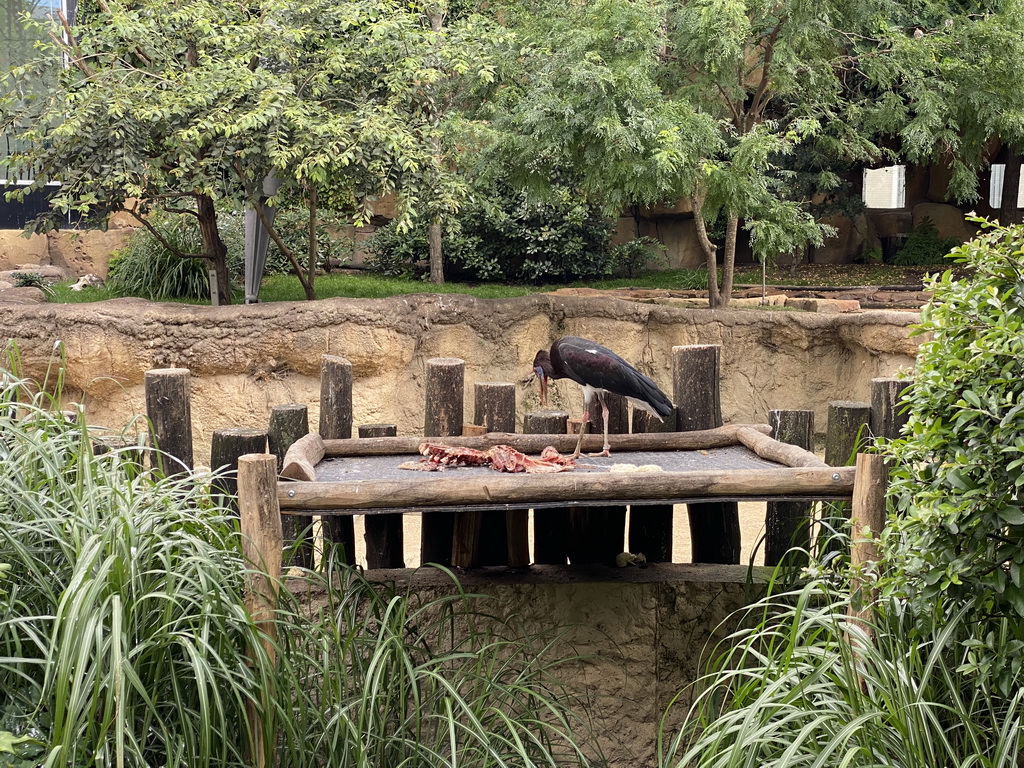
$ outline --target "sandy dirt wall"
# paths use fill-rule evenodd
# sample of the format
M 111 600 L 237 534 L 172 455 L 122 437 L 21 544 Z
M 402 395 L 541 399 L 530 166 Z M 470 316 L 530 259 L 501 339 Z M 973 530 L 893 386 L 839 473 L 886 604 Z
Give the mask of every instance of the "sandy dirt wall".
M 144 410 L 143 373 L 154 368 L 185 367 L 192 371 L 192 410 L 196 460 L 205 462 L 213 429 L 236 426 L 263 427 L 274 404 L 307 403 L 314 429 L 318 419 L 320 358 L 324 353 L 346 357 L 353 365 L 355 423 L 396 423 L 400 434 L 422 434 L 425 362 L 432 357 L 459 357 L 466 361 L 465 414 L 472 416 L 473 382 L 518 381 L 528 374 L 534 353 L 562 335 L 583 335 L 613 348 L 671 392 L 671 347 L 689 344 L 722 344 L 722 404 L 725 422 L 764 422 L 770 409 L 812 408 L 822 432 L 829 400 L 869 398 L 870 379 L 912 368 L 919 338 L 910 335 L 915 313 L 874 311 L 826 315 L 788 311 L 683 309 L 607 298 L 539 296 L 502 300 L 424 294 L 380 300 L 336 299 L 229 307 L 200 307 L 122 299 L 83 305 L 0 306 L 0 333 L 17 343 L 27 373 L 40 378 L 54 359 L 57 341 L 67 362 L 67 395 L 84 403 L 89 422 L 119 429 Z M 553 405 L 578 416 L 582 403 L 578 386 L 563 380 L 552 388 Z M 517 389 L 519 416 L 540 406 L 535 386 Z
M 495 597 L 494 605 L 483 604 L 482 609 L 514 618 L 514 625 L 535 638 L 563 637 L 554 650 L 557 658 L 576 657 L 558 675 L 577 702 L 577 711 L 585 717 L 606 762 L 594 762 L 612 768 L 639 768 L 656 765 L 658 723 L 675 697 L 679 696 L 666 717 L 666 739 L 674 737 L 695 694 L 695 683 L 740 618 L 737 612 L 761 595 L 768 571 L 740 566 L 664 564 L 643 569 L 629 568 L 534 566 L 527 572 L 511 572 L 506 569 L 483 569 L 459 575 L 463 591 Z M 455 592 L 448 577 L 429 570 L 367 572 L 371 578 L 413 588 L 419 596 L 430 599 Z

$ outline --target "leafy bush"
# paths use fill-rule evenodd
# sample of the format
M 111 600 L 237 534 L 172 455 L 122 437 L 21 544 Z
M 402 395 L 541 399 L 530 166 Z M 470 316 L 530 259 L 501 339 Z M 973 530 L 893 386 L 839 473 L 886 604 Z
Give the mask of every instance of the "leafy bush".
M 955 237 L 940 237 L 937 229 L 929 217 L 924 217 L 919 224 L 907 236 L 899 250 L 894 255 L 890 263 L 897 266 L 926 266 L 942 264 L 946 259 L 950 251 L 962 243 Z
M 354 240 L 341 234 L 348 220 L 343 216 L 322 209 L 318 212 L 317 229 L 317 270 L 327 271 L 350 263 L 355 246 Z M 275 213 L 274 228 L 285 243 L 296 255 L 300 263 L 304 268 L 308 260 L 309 244 L 309 208 L 284 208 Z M 291 264 L 272 239 L 269 243 L 264 275 L 294 274 Z
M 498 188 L 477 196 L 456 215 L 444 222 L 443 247 L 446 264 L 446 277 L 453 280 L 486 281 L 547 282 L 611 276 L 622 262 L 637 257 L 634 251 L 613 248 L 610 243 L 612 224 L 597 208 L 581 202 L 566 188 L 561 188 L 552 200 L 541 202 L 530 200 L 526 193 Z M 366 263 L 369 269 L 391 276 L 407 276 L 424 273 L 429 256 L 426 222 L 421 221 L 409 231 L 403 231 L 392 224 L 379 229 L 369 243 L 371 254 Z
M 982 678 L 995 677 L 1007 692 L 1024 662 L 1024 354 L 1024 227 L 987 227 L 980 236 L 956 249 L 951 258 L 968 269 L 963 278 L 949 271 L 929 283 L 934 298 L 922 309 L 920 331 L 931 334 L 920 345 L 914 383 L 904 397 L 910 418 L 902 438 L 887 449 L 894 463 L 890 496 L 898 511 L 888 533 L 888 554 L 897 571 L 888 588 L 922 605 L 941 603 L 953 611 L 968 605 L 979 631 L 964 669 Z
M 141 229 L 133 233 L 126 247 L 111 259 L 106 283 L 111 292 L 120 296 L 134 296 L 150 299 L 208 299 L 210 294 L 209 276 L 207 262 L 197 258 L 182 258 L 166 248 L 148 229 Z M 181 253 L 197 253 L 201 251 L 201 240 L 194 218 L 186 215 L 154 214 L 149 221 L 166 241 Z M 227 226 L 222 234 L 229 249 L 229 268 L 235 280 L 241 279 L 244 258 L 240 226 L 230 226 L 230 217 L 226 217 Z
M 11 274 L 15 287 L 34 287 L 46 290 L 47 286 L 41 274 L 37 272 L 15 272 Z

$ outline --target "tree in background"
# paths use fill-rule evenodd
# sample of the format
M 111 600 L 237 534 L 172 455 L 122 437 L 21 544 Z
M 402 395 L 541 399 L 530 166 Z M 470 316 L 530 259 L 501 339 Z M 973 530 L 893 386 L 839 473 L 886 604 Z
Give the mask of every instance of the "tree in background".
M 655 2 L 604 0 L 580 5 L 527 0 L 504 15 L 519 37 L 500 80 L 492 113 L 500 163 L 514 167 L 523 181 L 542 188 L 554 171 L 575 173 L 584 192 L 613 210 L 627 204 L 689 200 L 708 269 L 710 306 L 728 304 L 739 228 L 747 228 L 753 253 L 762 260 L 820 241 L 830 230 L 815 221 L 807 208 L 811 198 L 798 194 L 786 161 L 797 146 L 813 144 L 817 153 L 837 164 L 944 161 L 953 169 L 952 195 L 968 200 L 987 161 L 980 150 L 997 136 L 1016 138 L 1022 128 L 1019 83 L 1024 78 L 1020 4 L 1015 0 L 976 13 L 948 5 L 907 6 L 827 0 L 811 4 L 789 0 L 698 0 Z M 842 184 L 838 174 L 822 164 L 815 188 L 826 193 Z M 713 223 L 721 232 L 723 280 L 718 281 L 719 246 L 708 233 Z
M 317 208 L 348 212 L 357 224 L 370 218 L 374 199 L 396 192 L 401 226 L 425 208 L 441 210 L 457 205 L 458 187 L 447 183 L 450 162 L 438 148 L 441 125 L 431 105 L 440 60 L 449 74 L 487 77 L 487 69 L 469 35 L 451 35 L 452 45 L 440 45 L 425 8 L 391 0 L 339 3 L 310 0 L 226 4 L 193 0 L 170 6 L 160 0 L 108 1 L 82 7 L 76 24 L 63 18 L 46 27 L 50 37 L 37 60 L 6 73 L 8 95 L 0 104 L 0 129 L 22 141 L 26 149 L 6 159 L 6 165 L 33 168 L 36 181 L 7 194 L 15 200 L 53 180 L 62 183 L 49 211 L 32 225 L 40 233 L 59 226 L 61 212 L 76 210 L 92 225 L 103 227 L 109 214 L 127 210 L 143 227 L 152 208 L 194 216 L 201 236 L 202 250 L 180 256 L 204 259 L 216 275 L 219 303 L 231 302 L 231 277 L 217 223 L 218 213 L 253 205 L 299 276 L 308 298 L 315 298 L 312 279 L 315 252 L 304 268 L 265 215 L 265 205 L 300 201 L 310 208 L 310 250 L 315 251 Z M 271 200 L 262 197 L 263 180 L 272 172 L 284 183 Z M 67 62 L 55 82 L 47 69 L 63 56 Z

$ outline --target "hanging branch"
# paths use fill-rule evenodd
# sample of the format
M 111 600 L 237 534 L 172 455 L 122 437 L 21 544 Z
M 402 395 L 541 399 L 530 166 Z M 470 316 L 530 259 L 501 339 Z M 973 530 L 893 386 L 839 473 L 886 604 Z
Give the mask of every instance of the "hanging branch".
M 124 209 L 137 221 L 169 252 L 180 258 L 187 259 L 199 258 L 209 260 L 211 257 L 203 253 L 183 253 L 175 247 L 144 217 L 138 213 L 136 209 Z

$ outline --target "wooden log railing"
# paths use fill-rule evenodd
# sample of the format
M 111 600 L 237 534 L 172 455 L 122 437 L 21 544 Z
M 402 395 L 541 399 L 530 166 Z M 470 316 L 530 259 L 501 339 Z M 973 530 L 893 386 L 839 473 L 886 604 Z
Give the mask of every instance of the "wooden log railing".
M 558 477 L 495 476 L 481 493 L 449 474 L 439 506 L 438 487 L 427 482 L 371 481 L 388 499 L 370 511 L 358 484 L 335 490 L 317 481 L 317 464 L 330 457 L 417 454 L 425 439 L 482 450 L 502 442 L 531 455 L 550 445 L 564 454 L 574 449 L 576 438 L 557 425 L 555 434 L 526 434 L 527 415 L 523 434 L 506 431 L 513 423 L 494 414 L 515 408 L 514 384 L 477 384 L 476 434 L 462 435 L 465 362 L 450 357 L 427 360 L 424 436 L 352 436 L 352 365 L 342 358 L 323 356 L 319 432 L 308 433 L 304 405 L 274 406 L 269 431 L 270 452 L 279 455 L 281 478 L 304 481 L 279 494 L 286 540 L 308 532 L 313 514 L 321 518 L 325 539 L 344 541 L 351 561 L 355 557 L 351 515 L 367 513 L 367 552 L 371 537 L 393 539 L 395 557 L 370 563 L 371 567 L 403 567 L 400 514 L 407 510 L 424 511 L 422 560 L 468 566 L 480 564 L 482 532 L 490 526 L 488 564 L 527 565 L 531 562 L 563 562 L 567 542 L 604 539 L 608 546 L 598 559 L 621 547 L 620 525 L 626 518 L 614 503 L 630 503 L 627 549 L 646 552 L 653 563 L 671 560 L 673 509 L 670 500 L 687 499 L 696 560 L 737 562 L 732 510 L 737 499 L 765 497 L 764 486 L 791 497 L 852 499 L 855 470 L 842 465 L 862 448 L 869 435 L 896 436 L 903 422 L 899 399 L 909 383 L 899 379 L 874 379 L 869 403 L 838 401 L 830 404 L 824 463 L 810 452 L 813 425 L 806 423 L 802 438 L 788 432 L 784 418 L 806 418 L 811 412 L 771 412 L 772 425 L 728 425 L 694 429 L 698 423 L 719 424 L 721 419 L 717 383 L 718 346 L 673 347 L 674 378 L 673 394 L 687 402 L 676 424 L 685 431 L 646 432 L 645 414 L 637 414 L 633 434 L 610 434 L 612 452 L 705 450 L 741 444 L 763 459 L 789 466 L 784 479 L 762 470 L 718 470 L 696 473 L 661 472 L 646 478 L 639 493 L 628 480 L 608 475 L 589 479 L 578 493 L 566 495 Z M 166 451 L 160 469 L 169 474 L 192 463 L 188 369 L 162 369 L 147 372 L 147 397 L 154 442 Z M 812 512 L 807 502 L 780 501 L 768 504 L 766 564 L 778 563 L 790 544 L 804 546 Z M 216 430 L 218 462 L 232 469 L 246 445 L 262 440 L 262 432 Z M 533 559 L 525 525 L 526 508 L 535 503 L 545 511 L 535 519 Z M 597 452 L 603 444 L 598 413 L 595 426 L 582 442 L 584 452 Z M 601 517 L 595 534 L 573 536 L 566 526 L 571 511 L 582 535 L 588 518 Z M 547 552 L 556 537 L 544 527 L 562 518 L 562 555 Z M 312 543 L 300 541 L 296 551 L 298 564 L 312 565 Z M 217 486 L 229 505 L 235 487 L 230 478 Z M 849 501 L 824 506 L 849 517 Z M 487 406 L 495 398 L 511 404 L 511 409 Z M 577 561 L 596 561 L 577 547 Z M 614 532 L 605 524 L 609 511 L 615 519 Z M 465 510 L 440 512 L 440 507 L 466 506 Z M 771 520 L 787 508 L 783 524 Z

